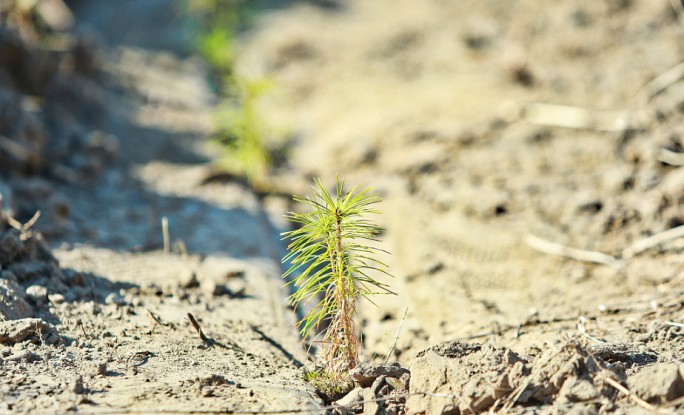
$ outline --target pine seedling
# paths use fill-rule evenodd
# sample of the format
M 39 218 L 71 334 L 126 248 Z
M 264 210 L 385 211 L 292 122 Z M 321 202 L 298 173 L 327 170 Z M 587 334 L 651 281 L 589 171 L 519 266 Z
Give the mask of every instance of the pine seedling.
M 387 266 L 376 258 L 378 254 L 385 251 L 367 244 L 375 240 L 382 229 L 366 218 L 367 215 L 381 213 L 372 207 L 382 200 L 369 189 L 358 191 L 358 185 L 345 194 L 343 182 L 337 180 L 335 196 L 331 195 L 320 179 L 314 179 L 311 196 L 295 196 L 294 200 L 311 208 L 307 213 L 287 213 L 287 218 L 301 227 L 283 234 L 283 239 L 289 239 L 288 254 L 283 258 L 283 262 L 290 262 L 291 266 L 282 278 L 291 277 L 296 290 L 289 298 L 295 308 L 313 301 L 315 304 L 299 323 L 301 334 L 307 338 L 324 321 L 327 325 L 321 347 L 326 373 L 331 380 L 342 381 L 349 370 L 357 365 L 359 357 L 359 340 L 355 328 L 357 298 L 365 298 L 372 302 L 371 297 L 376 294 L 392 293 L 387 285 L 374 278 L 372 274 L 377 272 L 387 274 Z
M 271 87 L 271 83 L 268 79 L 254 80 L 245 80 L 232 77 L 225 82 L 235 90 L 236 96 L 225 100 L 219 105 L 215 115 L 217 134 L 214 141 L 220 144 L 224 149 L 220 165 L 230 172 L 240 175 L 244 175 L 253 186 L 258 187 L 264 184 L 268 173 L 272 166 L 271 153 L 266 142 L 266 137 L 269 132 L 262 119 L 257 103 Z

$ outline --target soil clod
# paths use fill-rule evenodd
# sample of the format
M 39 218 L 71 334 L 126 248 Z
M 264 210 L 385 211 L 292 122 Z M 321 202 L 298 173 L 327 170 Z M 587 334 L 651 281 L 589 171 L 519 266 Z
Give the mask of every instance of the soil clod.
M 41 319 L 37 318 L 25 318 L 17 320 L 0 321 L 0 344 L 10 345 L 29 340 L 33 342 L 43 342 L 47 344 L 56 344 L 62 340 L 54 328 Z
M 362 387 L 368 387 L 372 386 L 376 379 L 382 376 L 397 378 L 401 378 L 404 374 L 409 373 L 408 369 L 401 367 L 399 363 L 396 363 L 388 365 L 375 365 L 362 363 L 350 371 L 349 376 Z

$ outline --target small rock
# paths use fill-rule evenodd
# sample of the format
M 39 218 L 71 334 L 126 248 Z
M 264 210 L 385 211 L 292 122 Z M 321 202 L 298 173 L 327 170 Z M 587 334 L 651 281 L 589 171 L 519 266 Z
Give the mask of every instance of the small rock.
M 406 402 L 407 414 L 416 415 L 423 413 L 438 414 L 480 413 L 486 411 L 500 396 L 498 390 L 514 390 L 526 377 L 528 370 L 520 357 L 509 349 L 486 344 L 482 345 L 462 342 L 448 342 L 419 352 L 411 367 L 411 376 L 409 388 L 410 395 Z M 424 394 L 424 393 L 453 395 L 462 397 L 456 402 Z
M 39 318 L 25 318 L 25 319 L 6 321 L 0 321 L 0 344 L 13 344 L 21 342 L 29 338 L 49 338 L 53 335 L 59 337 L 54 328 Z
M 234 279 L 227 283 L 226 282 L 226 287 L 229 291 L 231 297 L 237 298 L 241 298 L 247 296 L 247 283 L 242 279 Z
M 374 380 L 372 385 L 371 385 L 370 389 L 376 397 L 381 397 L 385 394 L 383 394 L 383 390 L 387 385 L 386 386 L 386 381 L 387 377 L 383 375 L 381 375 Z
M 363 410 L 364 415 L 376 415 L 378 411 L 379 407 L 379 403 L 374 399 L 376 399 L 375 395 L 371 389 L 363 389 L 364 412 Z
M 114 304 L 118 306 L 122 306 L 126 304 L 126 302 L 124 298 L 118 293 L 111 292 L 105 299 L 105 304 Z
M 42 342 L 47 345 L 54 345 L 63 344 L 64 340 L 57 332 L 53 330 L 54 331 L 48 331 L 47 333 L 43 333 L 43 335 L 41 338 Z
M 669 363 L 664 363 L 662 364 L 656 364 L 645 368 L 627 379 L 628 389 L 635 394 L 651 403 L 661 403 L 679 398 L 684 395 L 684 380 L 677 364 Z
M 16 320 L 30 317 L 33 313 L 33 308 L 27 301 L 27 297 L 23 288 L 21 287 L 12 273 L 8 271 L 2 271 L 0 274 L 0 320 Z M 2 332 L 0 329 L 0 338 Z
M 335 404 L 350 409 L 361 402 L 363 398 L 363 388 L 359 387 L 356 387 L 346 395 L 342 398 L 336 401 Z
M 94 362 L 92 366 L 92 371 L 95 372 L 96 377 L 97 376 L 106 376 L 107 372 L 107 362 L 105 361 L 101 361 L 97 362 Z
M 204 293 L 211 296 L 220 296 L 225 295 L 232 296 L 233 294 L 231 290 L 224 284 L 211 280 L 207 280 L 202 283 L 201 286 Z
M 19 232 L 15 229 L 10 229 L 0 234 L 0 263 L 5 264 L 9 264 L 19 253 L 23 247 L 23 242 L 21 241 Z
M 48 291 L 46 287 L 39 285 L 32 285 L 26 289 L 27 296 L 35 305 L 39 307 L 46 303 L 48 298 Z
M 406 385 L 399 379 L 393 378 L 388 376 L 385 380 L 393 389 L 402 391 L 406 390 Z
M 376 379 L 381 376 L 384 376 L 396 378 L 401 378 L 402 375 L 409 372 L 407 368 L 403 368 L 397 363 L 389 365 L 380 365 L 360 364 L 350 372 L 351 378 L 363 387 L 370 387 Z
M 193 271 L 189 272 L 185 272 L 185 275 L 180 277 L 179 286 L 181 288 L 189 289 L 192 288 L 196 288 L 200 286 L 196 273 Z
M 6 360 L 24 363 L 31 363 L 43 360 L 39 355 L 28 350 L 22 350 L 9 356 Z
M 572 406 L 567 413 L 567 415 L 591 415 L 596 413 L 596 411 L 593 406 L 592 406 L 588 404 L 574 404 Z
M 39 21 L 52 31 L 64 31 L 69 29 L 73 24 L 74 18 L 68 7 L 62 0 L 43 0 L 36 3 L 33 12 Z
M 583 402 L 598 398 L 600 395 L 600 390 L 590 381 L 586 379 L 575 378 L 571 378 L 566 380 L 559 392 L 559 396 L 572 402 Z
M 232 270 L 225 273 L 224 278 L 225 280 L 229 280 L 238 278 L 243 279 L 245 276 L 245 271 L 243 270 Z
M 61 304 L 65 302 L 65 298 L 63 294 L 59 293 L 55 293 L 57 294 L 52 294 L 48 295 L 48 299 L 51 303 L 56 304 Z

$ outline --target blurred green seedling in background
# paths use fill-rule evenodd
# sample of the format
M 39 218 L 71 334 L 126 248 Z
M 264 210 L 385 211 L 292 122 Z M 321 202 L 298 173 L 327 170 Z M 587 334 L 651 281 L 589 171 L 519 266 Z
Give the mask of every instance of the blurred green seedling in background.
M 238 81 L 231 89 L 236 95 L 228 99 L 224 99 L 219 105 L 214 115 L 216 131 L 213 141 L 221 145 L 223 153 L 219 165 L 223 170 L 236 175 L 244 175 L 255 188 L 263 188 L 272 164 L 271 150 L 265 142 L 269 132 L 264 121 L 258 111 L 257 102 L 273 85 L 267 80 Z
M 212 67 L 214 74 L 212 83 L 218 92 L 220 100 L 213 117 L 213 132 L 211 140 L 217 146 L 222 154 L 216 167 L 234 176 L 243 177 L 257 190 L 264 191 L 269 189 L 268 178 L 273 166 L 274 159 L 283 160 L 288 156 L 282 134 L 269 127 L 268 122 L 260 114 L 258 102 L 274 89 L 274 83 L 267 79 L 247 79 L 237 76 L 234 69 L 236 54 L 236 46 L 239 33 L 247 27 L 257 13 L 257 3 L 244 0 L 186 0 L 186 9 L 194 19 L 197 30 L 196 42 L 198 50 Z

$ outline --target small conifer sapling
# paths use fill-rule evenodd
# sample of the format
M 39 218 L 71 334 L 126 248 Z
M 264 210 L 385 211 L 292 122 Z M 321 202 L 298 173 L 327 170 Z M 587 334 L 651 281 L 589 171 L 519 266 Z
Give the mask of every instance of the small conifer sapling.
M 315 304 L 299 323 L 301 334 L 307 338 L 323 322 L 328 323 L 321 346 L 326 373 L 331 380 L 343 380 L 349 370 L 359 363 L 359 339 L 355 326 L 357 300 L 363 298 L 370 299 L 372 295 L 392 293 L 387 284 L 376 280 L 378 274 L 387 274 L 387 265 L 377 259 L 378 254 L 386 252 L 372 245 L 382 229 L 366 217 L 380 212 L 372 207 L 382 200 L 369 189 L 358 191 L 358 185 L 348 192 L 344 192 L 344 183 L 337 179 L 335 196 L 330 194 L 320 179 L 314 179 L 311 195 L 305 197 L 295 196 L 294 201 L 307 205 L 310 210 L 305 213 L 288 213 L 286 218 L 298 225 L 297 229 L 283 233 L 283 239 L 289 239 L 288 254 L 282 259 L 292 265 L 282 277 L 291 278 L 296 290 L 289 300 L 296 307 L 314 300 Z

